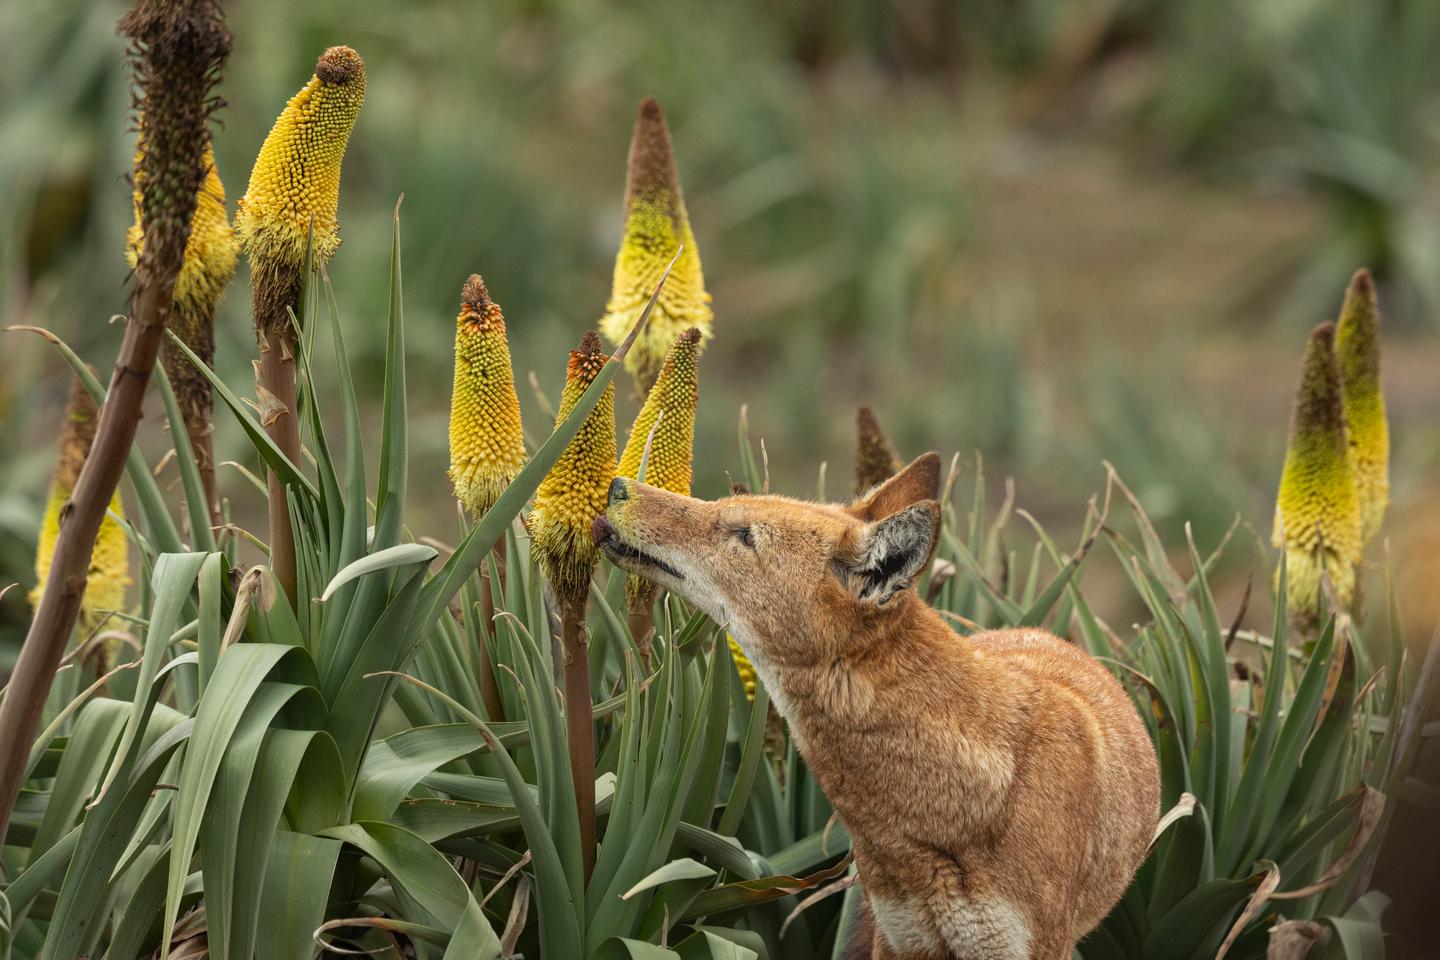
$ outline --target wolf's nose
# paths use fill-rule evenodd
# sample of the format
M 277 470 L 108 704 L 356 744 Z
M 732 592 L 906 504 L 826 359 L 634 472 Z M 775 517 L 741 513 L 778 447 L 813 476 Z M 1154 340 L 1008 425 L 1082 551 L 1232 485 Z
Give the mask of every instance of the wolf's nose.
M 626 478 L 617 477 L 612 480 L 608 490 L 608 504 L 613 505 L 628 499 L 629 495 Z

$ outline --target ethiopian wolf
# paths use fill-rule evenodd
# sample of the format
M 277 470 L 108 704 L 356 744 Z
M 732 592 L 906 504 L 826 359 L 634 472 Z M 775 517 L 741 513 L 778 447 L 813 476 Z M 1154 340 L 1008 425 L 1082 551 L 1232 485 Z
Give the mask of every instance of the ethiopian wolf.
M 1155 751 L 1131 700 L 1106 668 L 1072 645 L 1040 629 L 1010 629 L 959 636 L 910 587 L 930 562 L 940 533 L 939 458 L 929 453 L 848 508 L 750 494 L 707 503 L 625 479 L 613 481 L 606 514 L 595 521 L 594 536 L 612 562 L 685 598 L 727 627 L 751 660 L 785 718 L 801 753 L 851 833 L 866 909 L 847 957 L 906 960 L 1069 960 L 1072 948 L 1116 903 L 1144 858 L 1158 820 L 1159 786 Z

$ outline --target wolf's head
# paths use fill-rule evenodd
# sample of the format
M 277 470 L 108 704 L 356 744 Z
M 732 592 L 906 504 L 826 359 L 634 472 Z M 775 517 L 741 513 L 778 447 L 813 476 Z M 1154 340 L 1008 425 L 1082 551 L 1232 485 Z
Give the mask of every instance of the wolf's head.
M 940 458 L 930 452 L 849 507 L 804 502 L 777 496 L 740 494 L 712 503 L 670 493 L 621 477 L 610 488 L 607 512 L 595 521 L 594 536 L 608 558 L 621 567 L 649 579 L 693 603 L 735 634 L 756 663 L 812 662 L 828 654 L 844 654 L 848 639 L 896 612 L 917 576 L 926 568 L 939 536 Z

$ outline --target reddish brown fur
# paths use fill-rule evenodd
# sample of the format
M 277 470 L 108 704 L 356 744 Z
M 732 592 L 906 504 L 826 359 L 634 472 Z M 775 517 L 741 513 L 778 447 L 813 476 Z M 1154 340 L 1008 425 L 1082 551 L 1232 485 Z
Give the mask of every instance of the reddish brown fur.
M 786 718 L 800 751 L 849 829 L 874 928 L 873 958 L 1069 958 L 1072 946 L 1113 907 L 1144 858 L 1158 815 L 1158 770 L 1152 745 L 1130 699 L 1106 668 L 1072 645 L 1036 628 L 958 635 L 908 587 L 928 561 L 938 534 L 939 460 L 931 453 L 849 508 L 757 495 L 704 503 L 622 479 L 596 534 L 613 560 L 694 602 L 731 631 L 751 659 Z

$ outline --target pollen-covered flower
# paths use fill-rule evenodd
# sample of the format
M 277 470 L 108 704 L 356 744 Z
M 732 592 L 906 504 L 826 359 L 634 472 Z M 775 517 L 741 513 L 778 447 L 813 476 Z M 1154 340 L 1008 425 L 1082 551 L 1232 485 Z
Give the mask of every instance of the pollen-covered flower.
M 679 494 L 689 495 L 693 469 L 693 441 L 698 392 L 698 361 L 701 339 L 699 328 L 689 328 L 676 339 L 633 425 L 617 470 L 618 475 L 638 479 L 648 440 L 650 449 L 645 471 L 644 483 Z M 632 610 L 649 610 L 657 592 L 654 584 L 632 573 L 626 580 L 627 605 Z
M 204 179 L 198 192 L 182 266 L 174 288 L 173 301 L 176 309 L 168 325 L 205 359 L 206 355 L 193 345 L 191 336 L 197 324 L 212 322 L 215 309 L 235 272 L 239 250 L 239 243 L 228 219 L 225 190 L 216 166 L 212 147 L 207 144 L 202 162 L 205 170 Z M 129 267 L 136 267 L 143 248 L 143 232 L 141 226 L 141 200 L 143 185 L 140 174 L 144 169 L 145 138 L 142 124 L 135 165 L 137 174 L 133 200 L 135 221 L 127 233 L 126 254 Z
M 454 381 L 449 432 L 451 462 L 449 472 L 457 499 L 477 516 L 487 512 L 526 461 L 520 412 L 503 316 L 499 306 L 490 297 L 481 277 L 473 273 L 465 283 L 456 329 Z
M 747 699 L 753 703 L 757 685 L 757 673 L 743 650 L 731 635 L 727 633 L 726 638 L 730 652 Z
M 1360 269 L 1353 277 L 1345 298 L 1335 336 L 1335 349 L 1339 362 L 1348 432 L 1349 454 L 1359 500 L 1363 543 L 1373 538 L 1380 529 L 1389 500 L 1389 437 L 1385 403 L 1380 380 L 1379 311 L 1373 280 L 1368 270 Z
M 870 407 L 861 406 L 857 411 L 857 433 L 855 494 L 861 495 L 894 476 L 903 465 L 894 452 Z
M 1356 564 L 1361 549 L 1359 504 L 1349 459 L 1340 371 L 1334 350 L 1334 325 L 1328 322 L 1318 326 L 1309 338 L 1294 406 L 1290 436 L 1277 501 L 1274 544 L 1286 550 L 1289 609 L 1295 613 L 1314 612 L 1320 595 L 1322 574 L 1329 573 L 1341 602 L 1347 604 L 1353 596 Z
M 529 522 L 534 552 L 542 570 L 562 604 L 577 604 L 583 601 L 599 554 L 591 536 L 592 521 L 605 510 L 609 486 L 616 473 L 616 450 L 613 383 L 607 386 L 600 400 L 538 488 Z M 586 331 L 578 350 L 571 351 L 556 424 L 563 422 L 608 360 L 596 332 Z
M 309 82 L 291 98 L 264 141 L 253 168 L 246 194 L 239 202 L 234 225 L 256 272 L 257 308 L 261 288 L 284 285 L 287 289 L 274 292 L 280 298 L 298 281 L 313 217 L 315 254 L 322 263 L 332 257 L 340 243 L 337 218 L 341 166 L 350 134 L 364 99 L 366 80 L 364 62 L 352 48 L 336 45 L 323 53 Z M 262 327 L 286 323 L 285 302 L 276 310 L 257 311 L 256 323 Z
M 97 406 L 79 379 L 73 379 L 60 441 L 60 449 L 37 544 L 35 569 L 37 584 L 30 596 L 31 604 L 38 604 L 48 578 L 58 537 L 62 510 L 71 497 L 80 473 L 94 440 L 98 418 Z M 81 626 L 86 629 L 93 628 L 109 612 L 124 609 L 126 589 L 130 582 L 128 574 L 128 542 L 123 527 L 107 515 L 102 521 L 93 552 L 85 591 L 81 603 Z M 110 510 L 118 516 L 124 516 L 118 489 L 110 502 Z
M 644 483 L 672 492 L 689 496 L 691 484 L 695 419 L 698 399 L 698 358 L 701 336 L 699 328 L 689 328 L 676 339 L 633 425 L 617 471 L 618 475 L 637 479 L 647 443 L 653 431 Z
M 615 263 L 611 295 L 599 327 L 612 344 L 618 345 L 633 328 L 679 245 L 684 246 L 646 326 L 627 355 L 625 364 L 644 392 L 650 388 L 675 339 L 688 328 L 699 328 L 701 339 L 710 339 L 713 314 L 673 155 L 669 131 L 659 105 L 649 97 L 641 104 L 631 140 L 625 203 L 626 221 L 620 249 Z
M 214 319 L 225 289 L 236 271 L 239 243 L 229 221 L 223 184 L 216 168 L 212 147 L 206 146 L 203 161 L 205 175 L 196 197 L 196 203 L 182 264 L 172 296 L 173 309 L 167 325 L 207 366 L 214 366 Z M 214 467 L 210 441 L 212 401 L 210 383 L 171 341 L 164 341 L 161 360 L 177 397 L 212 509 L 218 509 L 218 498 L 214 486 Z M 143 118 L 136 159 L 137 180 L 133 198 L 135 220 L 127 234 L 126 257 L 132 269 L 138 265 L 144 241 L 141 219 L 142 176 L 146 141 Z

